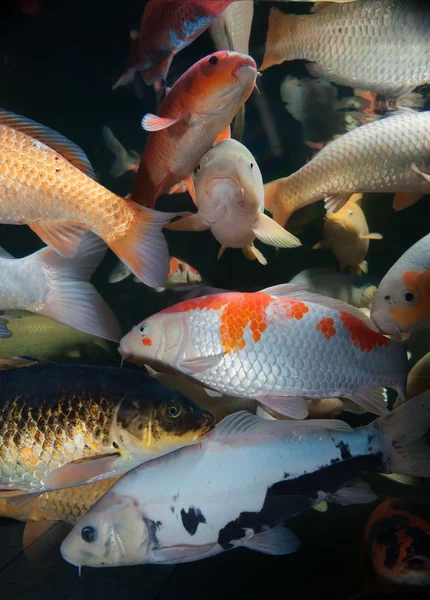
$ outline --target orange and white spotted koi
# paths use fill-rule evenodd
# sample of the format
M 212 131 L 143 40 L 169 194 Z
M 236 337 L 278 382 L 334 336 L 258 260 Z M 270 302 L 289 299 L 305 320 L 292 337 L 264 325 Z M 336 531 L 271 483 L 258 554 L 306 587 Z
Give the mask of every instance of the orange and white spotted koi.
M 380 330 L 387 334 L 406 333 L 430 325 L 430 234 L 420 240 L 407 250 L 391 268 L 382 280 L 371 305 L 371 317 Z
M 125 359 L 148 364 L 159 370 L 173 370 L 218 393 L 244 398 L 253 398 L 279 413 L 295 418 L 304 418 L 307 414 L 305 398 L 347 397 L 362 408 L 381 415 L 386 409 L 381 390 L 375 390 L 380 386 L 394 388 L 404 399 L 406 382 L 407 362 L 405 346 L 392 341 L 378 332 L 374 324 L 357 309 L 345 303 L 329 298 L 304 292 L 302 286 L 280 285 L 255 293 L 225 293 L 192 299 L 170 307 L 146 319 L 133 328 L 121 341 L 119 352 Z

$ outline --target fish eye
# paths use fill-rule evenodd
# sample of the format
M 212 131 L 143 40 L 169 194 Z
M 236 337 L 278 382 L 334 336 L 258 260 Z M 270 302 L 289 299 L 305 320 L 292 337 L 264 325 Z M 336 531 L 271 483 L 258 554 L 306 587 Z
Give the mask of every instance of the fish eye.
M 97 534 L 95 529 L 93 527 L 89 526 L 85 526 L 82 530 L 81 532 L 81 536 L 84 541 L 90 543 L 94 542 L 97 538 Z
M 412 303 L 415 299 L 415 297 L 413 293 L 408 291 L 406 292 L 404 292 L 403 296 L 405 301 L 408 303 Z
M 254 165 L 251 161 L 250 165 L 250 169 L 252 170 L 254 166 Z
M 208 62 L 209 62 L 209 64 L 213 65 L 217 64 L 218 60 L 219 59 L 215 56 L 211 56 Z
M 142 336 L 143 335 L 147 332 L 147 325 L 145 324 L 141 326 L 140 325 L 139 332 Z
M 201 167 L 199 163 L 197 166 L 197 171 L 199 171 Z
M 348 215 L 351 216 L 353 216 L 353 211 L 348 211 Z
M 390 295 L 386 295 L 385 297 L 384 295 L 384 299 L 388 301 L 389 299 L 390 301 L 391 296 Z
M 175 418 L 177 418 L 181 413 L 181 409 L 178 407 L 174 405 L 167 407 L 167 413 L 170 417 Z

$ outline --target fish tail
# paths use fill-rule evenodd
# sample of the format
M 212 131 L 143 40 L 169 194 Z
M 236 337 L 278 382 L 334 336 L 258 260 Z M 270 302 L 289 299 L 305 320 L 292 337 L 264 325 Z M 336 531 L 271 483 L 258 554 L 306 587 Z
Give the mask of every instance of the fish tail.
M 276 8 L 272 8 L 270 13 L 268 27 L 264 58 L 260 70 L 262 71 L 274 65 L 279 64 L 287 60 L 292 60 L 296 58 L 300 58 L 300 55 L 295 56 L 298 52 L 296 45 L 296 33 L 299 22 L 304 18 L 309 19 L 309 16 L 301 16 L 286 14 Z
M 129 200 L 128 205 L 134 208 L 135 218 L 131 227 L 125 236 L 119 240 L 108 244 L 112 250 L 140 281 L 151 287 L 158 287 L 163 285 L 167 279 L 169 271 L 169 255 L 168 246 L 162 230 L 165 225 L 174 217 L 176 213 L 166 213 L 143 207 Z
M 114 154 L 115 158 L 110 170 L 110 175 L 115 178 L 119 177 L 129 170 L 137 170 L 141 157 L 134 153 L 128 153 L 117 138 L 115 136 L 110 128 L 104 125 L 102 132 L 104 141 L 109 150 Z
M 283 192 L 282 189 L 285 180 L 279 179 L 264 185 L 265 202 L 265 209 L 272 214 L 272 219 L 284 228 L 291 215 L 291 211 L 285 210 L 282 201 Z
M 386 439 L 388 447 L 388 464 L 390 472 L 419 477 L 430 477 L 430 390 L 406 402 L 388 414 L 378 419 L 376 423 Z
M 83 237 L 76 254 L 73 259 L 66 259 L 50 248 L 46 248 L 36 253 L 36 260 L 41 262 L 41 268 L 46 271 L 50 281 L 48 298 L 43 307 L 36 312 L 54 320 L 95 336 L 114 341 L 119 341 L 121 334 L 120 326 L 113 312 L 90 282 L 91 276 L 103 258 L 107 249 L 105 243 L 97 236 L 87 231 Z

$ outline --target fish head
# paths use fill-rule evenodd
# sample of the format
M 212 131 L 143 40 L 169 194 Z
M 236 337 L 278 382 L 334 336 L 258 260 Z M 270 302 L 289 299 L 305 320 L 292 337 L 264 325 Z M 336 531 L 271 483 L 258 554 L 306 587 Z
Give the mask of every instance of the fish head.
M 149 455 L 153 458 L 185 446 L 199 443 L 215 425 L 215 418 L 211 412 L 203 409 L 190 399 L 176 391 L 162 387 L 154 382 L 154 387 L 150 386 L 149 394 L 130 393 L 126 395 L 119 406 L 116 414 L 115 435 L 119 447 L 126 449 L 129 454 L 136 457 Z
M 229 124 L 242 104 L 247 100 L 255 86 L 257 74 L 257 65 L 251 56 L 235 52 L 225 51 L 218 51 L 198 61 L 190 72 L 190 80 L 187 84 L 187 91 L 194 100 L 196 113 L 207 115 L 215 115 L 222 114 Z
M 417 270 L 393 267 L 382 280 L 371 303 L 371 318 L 383 333 L 392 334 L 410 332 L 427 325 L 430 321 L 430 269 Z
M 84 566 L 95 567 L 110 567 L 123 565 L 144 564 L 150 548 L 150 532 L 146 521 L 142 516 L 142 512 L 139 501 L 129 496 L 124 496 L 115 492 L 114 488 L 106 493 L 85 516 L 81 518 L 63 542 L 60 550 L 63 558 L 68 562 L 78 567 Z
M 264 209 L 264 190 L 262 176 L 256 160 L 246 147 L 238 141 L 231 139 L 226 139 L 216 145 L 204 155 L 199 165 L 196 180 L 196 191 L 202 200 L 199 204 L 199 212 L 205 212 L 204 198 L 208 199 L 211 208 L 228 204 L 229 208 L 241 213 L 256 215 Z
M 362 234 L 368 233 L 367 221 L 362 210 L 355 202 L 350 199 L 347 204 L 335 213 L 328 213 L 325 224 L 325 229 L 328 235 L 333 238 L 338 238 L 342 239 L 347 238 L 356 237 Z

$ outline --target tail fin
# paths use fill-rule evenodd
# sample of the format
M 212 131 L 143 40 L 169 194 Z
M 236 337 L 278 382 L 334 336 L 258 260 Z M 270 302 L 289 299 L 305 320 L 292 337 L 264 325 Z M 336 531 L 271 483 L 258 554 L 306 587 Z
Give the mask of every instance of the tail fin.
M 406 475 L 420 477 L 430 477 L 430 391 L 427 391 L 400 406 L 387 415 L 378 419 L 376 423 L 387 439 L 389 458 L 389 467 L 391 472 Z
M 35 259 L 39 264 L 39 269 L 46 270 L 50 281 L 49 297 L 42 308 L 37 312 L 54 320 L 84 332 L 113 341 L 119 341 L 121 333 L 117 319 L 109 307 L 89 281 L 94 271 L 101 261 L 106 251 L 106 246 L 102 240 L 90 232 L 86 232 L 73 259 L 66 259 L 50 248 L 43 249 L 35 254 Z
M 278 179 L 264 185 L 265 203 L 265 209 L 272 214 L 272 219 L 284 228 L 292 213 L 287 211 L 282 207 L 281 196 L 281 187 L 284 179 Z
M 279 64 L 287 60 L 291 60 L 302 57 L 295 55 L 299 48 L 295 48 L 296 42 L 295 31 L 300 20 L 304 18 L 308 19 L 309 16 L 301 16 L 285 14 L 276 8 L 272 8 L 269 18 L 268 31 L 266 41 L 265 52 L 260 70 L 262 71 L 274 65 Z
M 106 126 L 103 126 L 102 133 L 104 141 L 109 150 L 114 154 L 115 159 L 110 170 L 110 175 L 113 177 L 119 177 L 129 170 L 137 171 L 140 161 L 140 155 L 134 152 L 128 153 L 119 141 L 115 136 L 110 128 Z
M 132 201 L 127 202 L 135 210 L 135 220 L 130 231 L 120 240 L 109 244 L 112 250 L 140 281 L 151 287 L 158 287 L 163 285 L 167 279 L 169 271 L 169 255 L 168 246 L 162 231 L 163 227 L 177 214 L 173 213 L 166 213 L 143 207 Z
M 115 266 L 113 267 L 108 276 L 108 282 L 112 284 L 120 282 L 127 278 L 131 273 L 131 272 L 121 260 L 118 260 Z

